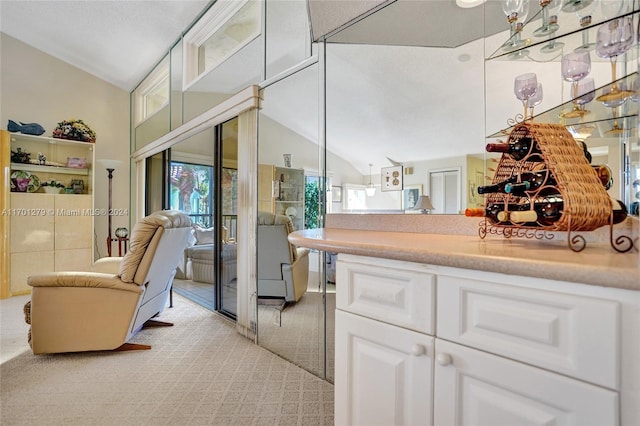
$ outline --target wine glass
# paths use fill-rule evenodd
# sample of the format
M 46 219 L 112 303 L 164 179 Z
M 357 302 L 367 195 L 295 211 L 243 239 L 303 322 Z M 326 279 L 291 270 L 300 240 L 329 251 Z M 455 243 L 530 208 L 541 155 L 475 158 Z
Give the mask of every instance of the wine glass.
M 621 15 L 627 9 L 627 5 L 625 0 L 601 0 L 601 11 L 604 19 L 610 19 Z
M 502 0 L 502 7 L 505 14 L 510 25 L 510 36 L 506 43 L 502 46 L 511 51 L 512 50 L 525 45 L 527 41 L 523 41 L 520 37 L 521 30 L 529 12 L 529 0 Z
M 605 133 L 611 134 L 618 134 L 624 131 L 624 128 L 620 126 L 617 119 L 618 117 L 618 107 L 622 106 L 631 95 L 632 91 L 626 90 L 626 85 L 624 82 L 618 83 L 614 82 L 603 88 L 603 94 L 598 99 L 603 105 L 612 109 L 613 125 L 611 129 Z M 610 96 L 613 91 L 616 91 L 617 95 L 615 96 Z M 620 95 L 626 93 L 628 94 L 625 97 Z
M 562 7 L 562 11 L 568 13 L 575 12 L 584 8 L 588 7 L 593 1 L 594 0 L 565 0 L 563 5 Z
M 599 0 L 594 0 L 591 4 L 575 12 L 580 20 L 580 25 L 583 29 L 581 34 L 582 36 L 582 44 L 573 50 L 577 51 L 590 51 L 595 47 L 595 43 L 589 42 L 589 33 L 587 28 L 592 22 L 592 14 Z
M 580 116 L 590 113 L 585 109 L 585 105 L 592 101 L 595 97 L 595 83 L 593 78 L 586 78 L 579 81 L 577 91 L 577 98 L 574 99 L 574 105 L 577 105 Z
M 572 82 L 572 100 L 578 98 L 578 82 L 587 76 L 591 69 L 590 53 L 587 51 L 582 52 L 571 52 L 562 56 L 561 68 L 563 78 L 567 81 Z M 563 117 L 577 117 L 581 115 L 578 111 L 577 105 L 574 103 L 574 110 L 562 114 Z
M 521 100 L 523 105 L 524 111 L 524 118 L 526 121 L 527 113 L 527 103 L 529 99 L 534 95 L 537 88 L 537 75 L 534 73 L 526 73 L 516 77 L 514 81 L 514 92 L 517 99 Z
M 597 100 L 602 102 L 618 98 L 626 98 L 631 95 L 630 91 L 623 91 L 619 89 L 616 83 L 616 68 L 617 56 L 625 53 L 629 50 L 633 43 L 634 36 L 632 26 L 632 17 L 623 17 L 607 22 L 598 28 L 595 53 L 602 58 L 609 58 L 611 62 L 612 74 L 612 84 L 609 92 L 598 97 Z
M 542 102 L 543 98 L 543 91 L 542 84 L 538 83 L 536 87 L 535 93 L 528 99 L 526 105 L 529 110 L 529 118 L 533 120 L 534 112 L 534 107 L 538 105 Z M 526 114 L 525 117 L 526 120 Z
M 561 7 L 562 3 L 561 0 L 539 0 L 539 4 L 541 8 L 542 12 L 542 26 L 538 28 L 533 31 L 534 36 L 539 37 L 543 37 L 555 33 L 559 29 L 559 25 L 557 23 L 557 10 Z M 556 19 L 550 20 L 550 16 L 556 16 Z

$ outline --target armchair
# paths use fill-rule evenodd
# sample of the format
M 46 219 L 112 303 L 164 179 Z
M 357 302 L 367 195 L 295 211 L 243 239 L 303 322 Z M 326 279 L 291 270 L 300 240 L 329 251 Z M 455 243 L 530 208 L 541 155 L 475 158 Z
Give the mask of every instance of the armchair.
M 288 302 L 297 302 L 307 290 L 309 269 L 309 249 L 296 247 L 288 241 L 288 234 L 294 231 L 290 217 L 264 212 L 258 212 L 258 269 L 257 273 L 258 277 L 257 290 L 259 297 L 268 297 L 283 298 Z
M 140 220 L 133 229 L 130 241 L 130 249 L 120 262 L 117 273 L 107 273 L 114 265 L 114 258 L 96 262 L 93 272 L 61 272 L 30 276 L 27 283 L 33 288 L 31 298 L 25 307 L 26 320 L 31 325 L 29 342 L 34 354 L 122 349 L 149 349 L 151 346 L 126 344 L 131 337 L 144 326 L 146 322 L 164 310 L 178 263 L 183 254 L 191 228 L 191 221 L 187 215 L 176 211 L 158 211 Z

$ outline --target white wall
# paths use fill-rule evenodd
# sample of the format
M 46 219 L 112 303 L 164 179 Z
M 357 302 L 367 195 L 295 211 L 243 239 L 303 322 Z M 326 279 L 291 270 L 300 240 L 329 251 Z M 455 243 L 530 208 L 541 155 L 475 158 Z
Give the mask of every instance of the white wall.
M 0 121 L 4 127 L 9 120 L 40 123 L 46 130 L 45 135 L 50 135 L 59 121 L 72 118 L 81 119 L 97 133 L 95 148 L 96 160 L 109 158 L 123 161 L 123 166 L 114 172 L 112 208 L 117 209 L 129 209 L 129 93 L 115 86 L 25 44 L 5 34 L 0 32 Z M 106 209 L 108 204 L 107 190 L 108 186 L 107 171 L 97 166 L 94 181 L 95 208 Z M 98 251 L 101 256 L 106 256 L 107 217 L 95 217 L 94 221 Z M 112 229 L 122 226 L 129 228 L 129 217 L 119 216 L 112 218 Z

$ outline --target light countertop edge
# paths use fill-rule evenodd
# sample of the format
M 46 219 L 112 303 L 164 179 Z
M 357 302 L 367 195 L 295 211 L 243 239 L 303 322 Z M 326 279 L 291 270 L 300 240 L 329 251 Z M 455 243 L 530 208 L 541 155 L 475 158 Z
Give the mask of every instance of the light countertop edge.
M 290 242 L 297 246 L 331 252 L 351 254 L 467 269 L 525 276 L 640 291 L 640 257 L 637 246 L 627 253 L 618 253 L 607 243 L 589 243 L 582 252 L 574 252 L 568 248 L 566 241 L 542 242 L 524 239 L 489 238 L 481 239 L 477 236 L 398 232 L 326 228 L 293 232 L 289 236 Z

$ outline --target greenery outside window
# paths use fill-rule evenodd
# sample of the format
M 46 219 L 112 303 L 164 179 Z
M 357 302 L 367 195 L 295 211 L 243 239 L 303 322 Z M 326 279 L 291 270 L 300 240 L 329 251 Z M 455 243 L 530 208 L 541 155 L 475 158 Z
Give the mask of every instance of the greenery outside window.
M 170 168 L 170 197 L 169 208 L 183 212 L 190 216 L 193 222 L 198 224 L 205 228 L 211 227 L 213 222 L 212 198 L 210 189 L 213 175 L 213 167 L 205 165 L 192 164 L 172 161 Z

